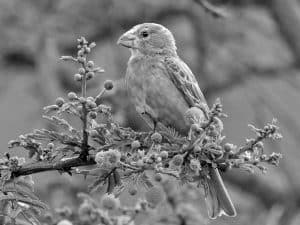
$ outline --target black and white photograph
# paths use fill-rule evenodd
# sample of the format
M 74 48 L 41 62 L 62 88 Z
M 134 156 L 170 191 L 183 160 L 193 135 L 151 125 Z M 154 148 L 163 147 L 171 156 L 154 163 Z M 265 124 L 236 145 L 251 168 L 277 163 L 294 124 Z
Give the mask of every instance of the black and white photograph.
M 300 0 L 44 0 L 0 0 L 0 225 L 300 225 Z

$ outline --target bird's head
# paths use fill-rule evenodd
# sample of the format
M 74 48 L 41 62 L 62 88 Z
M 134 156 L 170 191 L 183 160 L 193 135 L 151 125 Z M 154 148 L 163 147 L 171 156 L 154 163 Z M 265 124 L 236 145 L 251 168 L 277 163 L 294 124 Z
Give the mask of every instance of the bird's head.
M 168 29 L 163 26 L 159 24 L 151 23 L 144 23 L 135 26 L 120 37 L 118 41 L 118 44 L 126 47 L 131 49 L 132 54 L 153 55 L 176 55 L 176 47 L 174 38 L 172 34 Z

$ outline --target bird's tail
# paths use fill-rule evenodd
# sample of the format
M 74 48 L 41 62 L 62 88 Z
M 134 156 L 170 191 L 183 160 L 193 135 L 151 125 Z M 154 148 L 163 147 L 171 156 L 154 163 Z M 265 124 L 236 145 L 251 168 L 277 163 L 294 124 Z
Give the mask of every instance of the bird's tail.
M 214 219 L 218 216 L 224 215 L 228 216 L 233 217 L 236 215 L 236 211 L 234 206 L 227 191 L 222 179 L 217 168 L 209 167 L 209 177 L 204 178 L 205 180 L 205 197 L 206 205 L 208 210 L 208 214 L 210 218 Z

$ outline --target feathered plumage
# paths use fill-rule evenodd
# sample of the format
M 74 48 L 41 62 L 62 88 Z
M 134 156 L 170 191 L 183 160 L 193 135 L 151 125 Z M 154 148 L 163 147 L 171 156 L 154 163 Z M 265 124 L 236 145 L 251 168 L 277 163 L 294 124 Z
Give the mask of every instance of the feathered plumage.
M 161 124 L 168 127 L 173 127 L 182 134 L 187 134 L 190 126 L 185 120 L 185 114 L 188 109 L 197 105 L 204 107 L 203 114 L 198 116 L 204 117 L 206 112 L 207 106 L 206 101 L 202 93 L 195 77 L 189 67 L 177 56 L 175 40 L 171 32 L 166 28 L 161 25 L 152 23 L 144 23 L 134 27 L 120 37 L 118 44 L 125 46 L 131 50 L 131 56 L 129 60 L 125 79 L 129 95 L 137 110 L 151 127 Z M 209 177 L 205 178 L 206 194 L 207 205 L 210 217 L 215 218 L 223 214 L 230 216 L 235 216 L 236 212 L 217 168 L 209 167 Z

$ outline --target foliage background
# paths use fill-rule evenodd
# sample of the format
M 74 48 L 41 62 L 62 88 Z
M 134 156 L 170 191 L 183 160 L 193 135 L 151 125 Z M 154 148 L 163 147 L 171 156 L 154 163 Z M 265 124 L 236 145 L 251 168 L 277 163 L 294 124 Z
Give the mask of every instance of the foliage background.
M 113 106 L 115 119 L 121 123 L 137 129 L 147 129 L 124 94 L 123 79 L 129 54 L 127 50 L 116 45 L 116 41 L 122 33 L 136 24 L 144 22 L 158 22 L 168 27 L 176 37 L 179 54 L 194 72 L 208 101 L 212 103 L 219 96 L 229 117 L 225 122 L 225 133 L 230 141 L 240 144 L 245 142 L 243 137 L 251 135 L 247 124 L 251 123 L 260 126 L 274 117 L 278 118 L 283 138 L 280 142 L 268 145 L 266 150 L 280 152 L 285 155 L 278 168 L 270 168 L 267 176 L 260 174 L 252 175 L 245 172 L 231 172 L 225 176 L 225 181 L 236 205 L 238 213 L 237 218 L 212 221 L 211 224 L 290 224 L 295 225 L 300 223 L 300 156 L 299 145 L 300 137 L 299 100 L 300 80 L 299 73 L 300 51 L 300 3 L 296 0 L 271 0 L 261 1 L 247 0 L 239 1 L 233 0 L 213 1 L 216 5 L 226 9 L 229 16 L 225 19 L 217 19 L 208 14 L 192 0 L 82 0 L 37 0 L 0 0 L 0 136 L 1 153 L 7 152 L 7 142 L 21 134 L 46 125 L 41 118 L 42 106 L 52 103 L 57 96 L 65 96 L 68 91 L 79 91 L 79 86 L 76 86 L 72 75 L 75 71 L 72 65 L 64 64 L 58 60 L 59 56 L 75 52 L 75 41 L 78 36 L 83 35 L 97 43 L 94 58 L 97 64 L 103 66 L 106 72 L 103 76 L 99 76 L 89 88 L 89 95 L 97 95 L 105 78 L 116 81 L 116 88 L 106 98 L 107 103 Z M 82 178 L 73 178 L 52 172 L 34 176 L 41 197 L 53 206 L 61 206 L 67 203 L 75 204 L 73 196 L 76 192 L 87 189 Z M 15 153 L 22 155 L 21 151 Z

